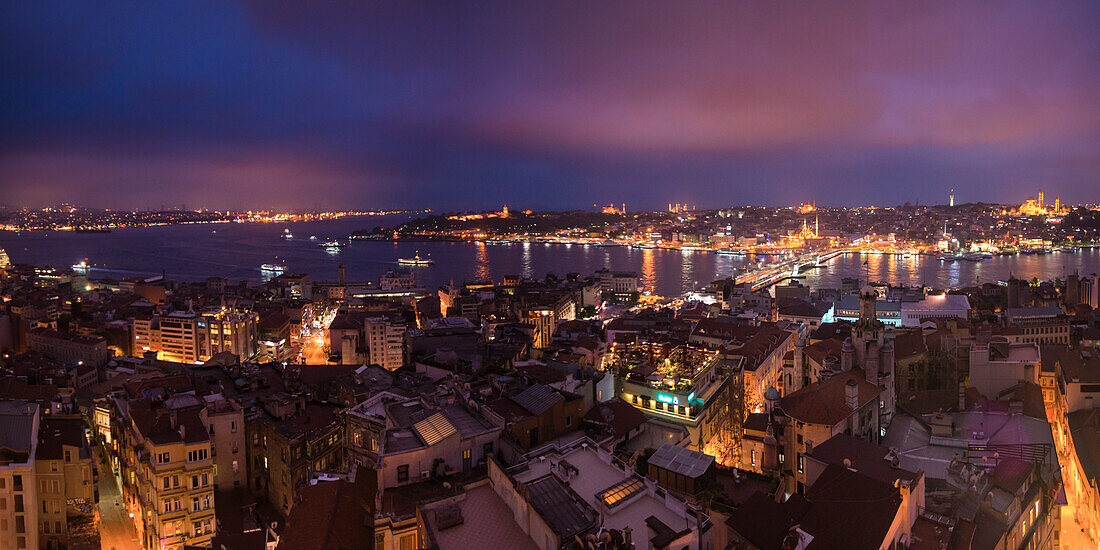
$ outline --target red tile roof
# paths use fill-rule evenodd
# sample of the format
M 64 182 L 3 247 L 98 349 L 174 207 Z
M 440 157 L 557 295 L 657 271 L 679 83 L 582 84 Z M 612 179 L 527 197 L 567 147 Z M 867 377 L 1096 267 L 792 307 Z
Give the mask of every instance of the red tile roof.
M 853 370 L 838 374 L 826 380 L 809 385 L 783 398 L 779 405 L 783 412 L 790 417 L 807 423 L 832 426 L 837 424 L 850 416 L 853 411 L 846 403 L 845 387 L 849 379 L 857 382 L 858 405 L 861 407 L 877 399 L 883 390 L 876 385 L 866 381 L 862 370 L 854 369 Z
M 585 415 L 585 419 L 590 421 L 608 425 L 616 437 L 624 436 L 648 421 L 645 414 L 620 398 L 615 398 L 603 403 L 597 404 Z

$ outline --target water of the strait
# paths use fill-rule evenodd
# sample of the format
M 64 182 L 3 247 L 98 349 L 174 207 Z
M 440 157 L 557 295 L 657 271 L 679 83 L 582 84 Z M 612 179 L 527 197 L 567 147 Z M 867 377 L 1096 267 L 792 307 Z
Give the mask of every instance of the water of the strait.
M 550 272 L 563 276 L 569 272 L 588 274 L 600 268 L 637 272 L 645 289 L 668 297 L 755 266 L 762 259 L 670 250 L 531 243 L 505 245 L 447 242 L 400 242 L 352 241 L 335 255 L 316 245 L 328 239 L 343 239 L 356 230 L 398 223 L 401 217 L 348 219 L 282 224 L 200 224 L 118 229 L 106 234 L 63 232 L 0 232 L 0 243 L 14 263 L 67 266 L 88 258 L 93 279 L 156 275 L 164 272 L 176 280 L 199 280 L 213 276 L 260 281 L 260 264 L 277 262 L 284 264 L 289 272 L 308 272 L 313 280 L 336 280 L 338 265 L 344 264 L 348 281 L 375 280 L 387 270 L 401 269 L 396 260 L 419 253 L 436 261 L 433 266 L 413 268 L 421 284 L 429 289 L 450 281 L 499 280 L 506 275 L 541 277 Z M 827 265 L 805 272 L 801 282 L 813 288 L 837 288 L 844 277 L 947 288 L 1008 279 L 1009 275 L 1029 279 L 1061 278 L 1075 270 L 1083 274 L 1100 272 L 1100 249 L 1085 249 L 1076 253 L 1054 252 L 1049 254 L 1000 256 L 980 262 L 943 263 L 931 256 L 847 255 L 834 258 Z M 282 239 L 283 228 L 288 228 L 295 238 Z

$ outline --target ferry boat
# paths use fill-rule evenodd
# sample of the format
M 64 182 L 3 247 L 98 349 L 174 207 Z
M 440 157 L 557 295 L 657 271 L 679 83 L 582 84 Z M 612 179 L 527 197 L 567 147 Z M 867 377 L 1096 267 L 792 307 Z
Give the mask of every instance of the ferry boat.
M 89 267 L 87 263 L 87 259 L 85 259 L 80 262 L 71 266 L 73 270 L 78 273 L 87 273 Z
M 421 258 L 418 252 L 411 258 L 398 258 L 398 264 L 402 265 L 417 266 L 429 266 L 435 264 L 434 260 L 427 258 Z
M 980 262 L 985 258 L 981 254 L 977 253 L 967 253 L 962 255 L 962 259 L 967 261 L 971 261 Z
M 285 273 L 285 266 L 280 264 L 272 263 L 265 263 L 260 266 L 260 270 L 266 274 L 270 274 L 279 275 Z
M 511 241 L 504 239 L 488 239 L 483 242 L 487 245 L 504 245 L 511 244 Z
M 1075 253 L 1077 252 L 1077 248 L 1073 246 L 1064 246 L 1057 249 L 1059 252 L 1070 253 Z
M 619 243 L 611 239 L 607 239 L 603 241 L 596 244 L 597 247 L 610 247 L 619 246 Z
M 940 254 L 937 258 L 942 262 L 953 262 L 956 260 L 956 256 L 952 254 Z
M 721 256 L 744 256 L 744 252 L 740 250 L 735 250 L 726 248 L 722 248 L 717 250 L 717 254 Z
M 333 249 L 337 249 L 345 247 L 347 244 L 336 240 L 331 240 L 318 244 L 317 246 L 322 248 Z

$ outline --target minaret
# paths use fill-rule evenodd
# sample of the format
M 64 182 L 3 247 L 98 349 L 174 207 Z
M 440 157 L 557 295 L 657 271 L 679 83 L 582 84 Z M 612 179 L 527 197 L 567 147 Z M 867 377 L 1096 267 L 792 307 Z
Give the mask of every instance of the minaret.
M 815 221 L 814 238 L 820 238 L 819 235 L 819 215 L 818 215 L 816 216 L 815 217 Z
M 949 198 L 949 206 L 952 207 L 954 206 L 954 190 L 953 187 L 950 191 Z
M 1039 208 L 1043 208 L 1045 207 L 1044 196 L 1044 192 L 1040 189 L 1039 188 L 1037 200 Z

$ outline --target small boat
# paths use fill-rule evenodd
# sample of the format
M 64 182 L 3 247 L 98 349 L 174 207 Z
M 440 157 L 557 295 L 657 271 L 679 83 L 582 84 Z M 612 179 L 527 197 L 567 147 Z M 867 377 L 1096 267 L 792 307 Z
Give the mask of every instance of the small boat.
M 1064 246 L 1057 249 L 1059 252 L 1070 253 L 1075 253 L 1077 252 L 1077 248 L 1072 246 Z
M 337 249 L 345 247 L 347 244 L 336 240 L 331 240 L 318 244 L 317 246 L 322 248 L 333 249 L 333 248 Z
M 956 256 L 952 254 L 940 254 L 937 258 L 942 262 L 953 262 L 956 260 Z
M 975 253 L 967 253 L 962 255 L 962 259 L 967 261 L 971 261 L 980 262 L 985 258 L 981 254 Z
M 282 239 L 288 240 L 293 239 L 293 236 L 289 229 L 290 228 L 284 228 L 284 230 L 281 236 Z
M 402 265 L 419 266 L 427 266 L 432 265 L 436 262 L 429 258 L 421 258 L 418 252 L 411 258 L 398 258 L 398 264 Z
M 99 228 L 82 227 L 74 229 L 76 233 L 111 233 L 111 229 L 107 228 Z
M 311 235 L 309 239 L 312 241 L 316 241 L 317 239 L 318 238 L 314 235 Z
M 212 230 L 211 233 L 212 234 L 216 234 L 217 232 L 216 230 Z

